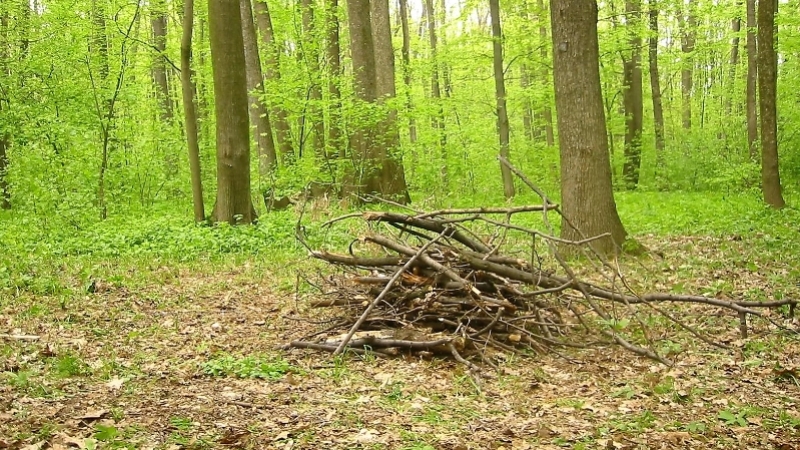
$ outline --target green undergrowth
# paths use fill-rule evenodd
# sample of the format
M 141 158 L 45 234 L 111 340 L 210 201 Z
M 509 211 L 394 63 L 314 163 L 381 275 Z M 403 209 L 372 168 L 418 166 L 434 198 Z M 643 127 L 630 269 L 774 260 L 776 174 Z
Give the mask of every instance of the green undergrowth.
M 164 267 L 184 267 L 190 270 L 202 271 L 225 266 L 234 267 L 246 262 L 263 266 L 265 270 L 308 264 L 307 251 L 295 237 L 299 214 L 296 210 L 274 212 L 262 216 L 256 225 L 238 227 L 194 223 L 185 211 L 156 208 L 145 213 L 111 217 L 104 221 L 63 219 L 25 214 L 16 211 L 0 212 L 0 292 L 27 291 L 37 294 L 68 295 L 80 290 L 91 290 L 91 282 L 98 277 L 121 283 L 152 280 L 151 274 Z M 744 240 L 752 247 L 754 254 L 771 260 L 796 261 L 800 266 L 800 241 L 797 237 L 800 213 L 792 206 L 778 212 L 766 207 L 756 193 L 733 194 L 701 193 L 620 192 L 616 194 L 619 211 L 628 232 L 633 236 L 711 236 L 727 238 L 732 242 Z M 309 246 L 343 251 L 364 227 L 357 221 L 340 222 L 331 227 L 322 227 L 326 220 L 347 212 L 331 205 L 331 209 L 310 209 L 304 213 L 300 224 Z M 431 199 L 421 199 L 414 207 L 420 209 L 450 208 L 492 205 L 475 198 L 448 197 L 438 202 Z M 544 230 L 540 213 L 517 216 L 516 223 Z M 517 205 L 538 203 L 536 198 L 524 192 L 512 202 Z M 551 216 L 554 227 L 559 227 L 557 217 Z M 488 225 L 484 226 L 487 235 L 492 231 Z M 383 208 L 376 204 L 366 208 Z

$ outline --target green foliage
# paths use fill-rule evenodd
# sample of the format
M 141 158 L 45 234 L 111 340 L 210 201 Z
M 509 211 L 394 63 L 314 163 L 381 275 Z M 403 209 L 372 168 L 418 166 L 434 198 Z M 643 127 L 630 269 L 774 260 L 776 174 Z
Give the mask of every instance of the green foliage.
M 285 360 L 279 357 L 270 357 L 258 355 L 242 357 L 238 357 L 228 354 L 219 354 L 212 359 L 201 364 L 201 369 L 205 375 L 217 377 L 222 376 L 235 376 L 241 378 L 261 378 L 271 380 L 276 380 L 291 372 L 298 372 L 298 369 L 293 367 Z
M 718 417 L 723 422 L 728 426 L 736 426 L 743 427 L 747 426 L 747 421 L 746 419 L 747 415 L 745 411 L 741 410 L 736 412 L 726 409 L 719 412 Z

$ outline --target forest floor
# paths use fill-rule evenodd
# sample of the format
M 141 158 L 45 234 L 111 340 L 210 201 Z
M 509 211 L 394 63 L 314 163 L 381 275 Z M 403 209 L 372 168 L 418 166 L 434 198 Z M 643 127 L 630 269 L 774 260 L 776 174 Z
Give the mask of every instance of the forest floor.
M 260 256 L 201 263 L 172 264 L 155 259 L 115 258 L 92 261 L 94 277 L 88 285 L 84 274 L 85 260 L 73 266 L 68 257 L 51 269 L 65 288 L 54 293 L 18 289 L 0 300 L 0 334 L 39 336 L 34 341 L 0 336 L 0 449 L 133 448 L 479 449 L 588 448 L 607 449 L 754 448 L 800 449 L 800 339 L 756 324 L 749 339 L 739 340 L 736 317 L 719 317 L 716 310 L 707 310 L 708 317 L 730 324 L 729 330 L 714 337 L 732 347 L 728 351 L 701 345 L 684 345 L 672 368 L 639 358 L 617 348 L 601 348 L 530 357 L 509 357 L 500 363 L 504 373 L 478 384 L 455 362 L 440 360 L 342 357 L 302 350 L 280 351 L 275 348 L 319 326 L 288 318 L 308 311 L 307 302 L 314 296 L 294 289 L 296 270 L 320 268 L 301 258 L 277 264 Z M 628 268 L 648 287 L 679 286 L 680 291 L 752 298 L 800 297 L 795 280 L 797 255 L 785 257 L 788 246 L 757 231 L 747 235 L 705 236 L 637 236 L 658 258 L 640 258 Z M 775 317 L 795 329 L 799 320 L 782 318 L 776 310 Z

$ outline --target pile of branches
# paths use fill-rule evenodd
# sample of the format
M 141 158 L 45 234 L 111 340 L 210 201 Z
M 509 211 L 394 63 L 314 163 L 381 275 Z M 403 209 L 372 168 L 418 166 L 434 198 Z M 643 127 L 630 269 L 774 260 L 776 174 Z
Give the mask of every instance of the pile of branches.
M 541 205 L 501 208 L 448 209 L 428 212 L 411 210 L 407 213 L 384 211 L 356 213 L 330 220 L 325 227 L 349 220 L 365 221 L 369 231 L 352 242 L 346 253 L 312 249 L 298 227 L 298 239 L 309 249 L 310 255 L 344 269 L 336 276 L 326 277 L 322 299 L 312 302 L 313 307 L 339 307 L 345 311 L 331 326 L 288 344 L 287 347 L 315 349 L 339 354 L 345 351 L 391 355 L 413 352 L 423 355 L 448 355 L 477 372 L 481 364 L 493 365 L 489 352 L 559 352 L 559 348 L 617 344 L 637 355 L 668 364 L 673 363 L 655 343 L 659 338 L 645 324 L 644 316 L 659 316 L 695 338 L 715 347 L 726 347 L 682 319 L 666 303 L 688 303 L 722 310 L 739 319 L 739 333 L 746 338 L 749 316 L 760 317 L 778 327 L 785 328 L 762 310 L 788 305 L 792 314 L 796 300 L 761 302 L 732 301 L 710 297 L 661 293 L 636 294 L 617 266 L 592 249 L 592 242 L 609 236 L 590 237 L 574 243 L 556 237 L 547 214 L 561 214 L 559 208 L 518 170 L 502 160 L 522 181 L 542 197 Z M 562 254 L 581 254 L 582 267 L 594 268 L 593 282 L 581 277 Z M 523 226 L 514 217 L 525 214 L 540 214 L 543 231 Z M 520 248 L 525 248 L 526 258 L 518 254 Z

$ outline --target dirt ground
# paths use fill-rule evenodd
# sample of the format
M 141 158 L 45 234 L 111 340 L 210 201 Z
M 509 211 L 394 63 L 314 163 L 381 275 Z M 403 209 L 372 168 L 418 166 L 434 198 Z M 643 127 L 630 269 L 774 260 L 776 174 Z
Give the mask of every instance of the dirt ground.
M 320 326 L 293 319 L 305 302 L 244 268 L 213 273 L 187 268 L 155 268 L 152 282 L 126 286 L 124 282 L 100 280 L 81 296 L 37 296 L 23 292 L 0 302 L 0 449 L 130 448 L 145 449 L 213 448 L 352 449 L 528 449 L 583 448 L 612 449 L 680 449 L 689 448 L 800 449 L 800 346 L 796 337 L 783 335 L 762 325 L 748 340 L 738 340 L 734 324 L 729 336 L 718 336 L 733 347 L 727 351 L 699 346 L 676 355 L 675 367 L 665 367 L 613 347 L 530 357 L 510 356 L 499 362 L 504 372 L 477 383 L 459 364 L 441 359 L 350 357 L 335 359 L 328 355 L 305 350 L 279 351 L 275 347 Z M 253 355 L 280 365 L 276 372 L 253 377 L 253 371 L 224 375 L 225 367 Z M 713 244 L 675 241 L 672 246 Z

